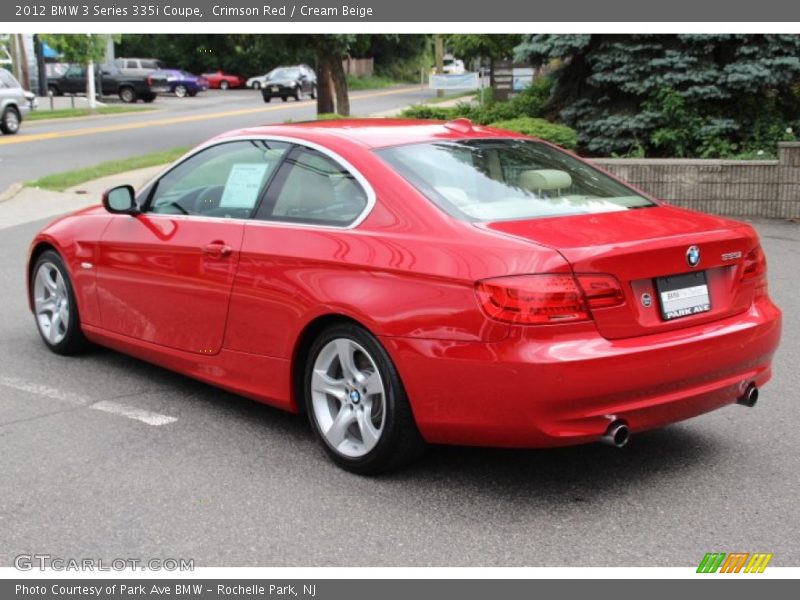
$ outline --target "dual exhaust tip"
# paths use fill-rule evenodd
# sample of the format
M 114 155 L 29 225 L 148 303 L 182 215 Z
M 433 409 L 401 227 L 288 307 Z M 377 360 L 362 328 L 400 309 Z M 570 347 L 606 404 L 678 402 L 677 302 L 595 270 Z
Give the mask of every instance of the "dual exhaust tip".
M 630 439 L 630 430 L 627 424 L 622 420 L 615 420 L 609 426 L 605 433 L 601 436 L 600 441 L 605 444 L 618 448 L 624 447 Z M 759 391 L 755 383 L 752 382 L 747 385 L 743 394 L 738 398 L 736 402 L 741 405 L 752 408 L 756 405 L 759 397 Z

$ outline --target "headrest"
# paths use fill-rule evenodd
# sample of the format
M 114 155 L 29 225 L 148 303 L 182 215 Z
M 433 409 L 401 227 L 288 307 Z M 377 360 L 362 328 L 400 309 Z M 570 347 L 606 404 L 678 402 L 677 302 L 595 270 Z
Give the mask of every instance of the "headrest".
M 569 188 L 572 184 L 571 176 L 565 171 L 553 169 L 540 169 L 522 171 L 518 177 L 518 183 L 519 187 L 532 191 L 549 190 L 555 190 Z

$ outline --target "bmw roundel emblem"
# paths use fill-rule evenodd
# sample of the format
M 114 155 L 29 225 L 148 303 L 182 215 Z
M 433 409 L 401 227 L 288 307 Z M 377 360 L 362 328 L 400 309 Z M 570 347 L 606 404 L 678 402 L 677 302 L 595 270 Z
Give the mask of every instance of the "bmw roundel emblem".
M 647 293 L 643 293 L 641 296 L 641 301 L 642 305 L 646 308 L 650 307 L 652 303 L 652 298 L 651 294 Z
M 686 258 L 687 264 L 691 267 L 696 267 L 700 262 L 700 249 L 696 246 L 690 246 L 687 250 L 686 254 Z

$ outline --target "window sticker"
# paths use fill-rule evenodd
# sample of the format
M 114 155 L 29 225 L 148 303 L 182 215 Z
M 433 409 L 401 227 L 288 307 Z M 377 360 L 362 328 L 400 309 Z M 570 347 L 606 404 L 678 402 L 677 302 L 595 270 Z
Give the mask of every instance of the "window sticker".
M 229 208 L 251 208 L 255 206 L 268 165 L 263 163 L 241 163 L 233 165 L 228 177 L 219 206 Z

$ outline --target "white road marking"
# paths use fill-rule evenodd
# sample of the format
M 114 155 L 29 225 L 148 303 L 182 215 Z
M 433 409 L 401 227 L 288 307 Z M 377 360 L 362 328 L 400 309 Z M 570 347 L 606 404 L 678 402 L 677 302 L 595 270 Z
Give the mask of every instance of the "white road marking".
M 63 391 L 44 385 L 24 380 L 19 378 L 0 375 L 0 386 L 6 387 L 34 395 L 66 403 L 78 407 L 84 407 L 137 420 L 152 426 L 159 426 L 169 424 L 178 420 L 177 418 L 109 400 L 94 402 L 82 396 Z
M 128 405 L 122 404 L 112 401 L 100 401 L 88 406 L 92 409 L 119 415 L 140 421 L 152 426 L 159 426 L 171 423 L 177 421 L 177 418 L 164 415 Z
M 0 376 L 0 385 L 28 393 L 67 403 L 76 406 L 86 406 L 90 404 L 89 400 L 77 395 L 69 393 L 41 384 L 26 381 L 19 378 L 4 376 Z

